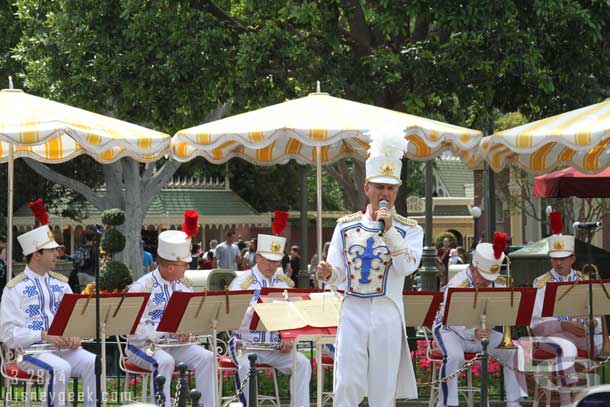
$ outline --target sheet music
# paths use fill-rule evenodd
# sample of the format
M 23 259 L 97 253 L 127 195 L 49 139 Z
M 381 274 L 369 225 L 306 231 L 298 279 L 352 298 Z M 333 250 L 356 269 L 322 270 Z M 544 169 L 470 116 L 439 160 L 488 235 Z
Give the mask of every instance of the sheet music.
M 340 313 L 342 302 L 337 300 L 324 300 L 323 299 L 298 302 L 290 305 L 297 309 L 300 315 L 304 316 L 309 326 L 318 328 L 333 327 L 338 326 Z
M 295 329 L 303 327 L 307 325 L 307 322 L 303 319 L 302 315 L 289 309 L 287 305 L 295 303 L 289 302 L 282 303 L 278 302 L 274 302 L 270 303 L 258 303 L 253 305 L 255 311 L 259 316 L 264 325 L 266 330 L 271 331 L 277 331 L 289 329 Z
M 107 337 L 114 335 L 122 335 L 126 333 L 125 328 L 131 328 L 135 317 L 139 313 L 142 303 L 142 298 L 138 297 L 125 297 L 125 298 L 116 316 L 113 316 L 121 298 L 104 298 L 100 302 L 100 322 L 107 323 L 105 331 Z M 79 299 L 74 306 L 73 317 L 69 319 L 65 329 L 66 336 L 76 336 L 87 339 L 95 338 L 95 298 L 91 298 L 88 305 L 86 299 Z M 84 314 L 81 313 L 87 306 Z
M 306 301 L 261 303 L 254 304 L 254 309 L 265 327 L 267 331 L 276 331 L 296 329 L 308 326 L 319 328 L 338 326 L 341 306 L 341 301 L 335 300 L 323 301 L 325 300 L 304 300 Z

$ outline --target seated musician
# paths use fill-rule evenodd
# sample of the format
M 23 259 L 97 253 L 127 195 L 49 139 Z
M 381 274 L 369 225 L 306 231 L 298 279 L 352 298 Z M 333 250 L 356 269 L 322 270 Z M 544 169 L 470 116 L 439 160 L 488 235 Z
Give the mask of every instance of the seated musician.
M 507 238 L 505 234 L 496 232 L 493 245 L 489 243 L 478 243 L 473 254 L 473 260 L 469 267 L 455 275 L 449 282 L 445 289 L 445 299 L 441 306 L 433 327 L 434 337 L 444 357 L 440 375 L 441 379 L 451 376 L 446 382 L 441 384 L 441 389 L 437 406 L 458 406 L 457 376 L 452 374 L 464 366 L 464 353 L 475 353 L 482 352 L 481 340 L 485 338 L 489 340 L 489 354 L 497 360 L 506 365 L 516 367 L 515 350 L 509 349 L 496 349 L 502 339 L 502 334 L 492 329 L 483 329 L 479 327 L 455 326 L 444 326 L 442 322 L 448 289 L 453 287 L 464 288 L 473 288 L 504 287 L 506 283 L 498 278 L 501 265 L 505 257 L 503 251 L 506 246 Z M 523 376 L 516 374 L 514 370 L 504 366 L 504 382 L 508 407 L 515 407 L 520 405 L 519 401 L 521 397 L 527 397 L 527 390 Z
M 142 277 L 130 286 L 129 292 L 150 292 L 150 297 L 134 335 L 128 338 L 127 354 L 131 362 L 153 372 L 153 377 L 160 375 L 166 379 L 163 390 L 166 406 L 170 404 L 170 386 L 172 375 L 177 364 L 184 363 L 195 372 L 196 389 L 202 393 L 201 400 L 205 406 L 215 406 L 214 389 L 216 381 L 214 375 L 214 354 L 199 345 L 189 343 L 190 334 L 174 335 L 157 331 L 157 327 L 173 292 L 192 291 L 190 281 L 183 276 L 191 261 L 191 237 L 197 234 L 197 216 L 195 211 L 187 211 L 182 231 L 164 231 L 158 235 L 158 248 L 159 264 L 158 268 Z M 167 347 L 156 346 L 151 355 L 149 345 L 169 338 L 185 343 L 184 345 Z M 152 394 L 156 394 L 156 382 L 152 380 Z
M 542 317 L 542 312 L 547 282 L 571 282 L 585 280 L 587 276 L 572 268 L 576 260 L 574 249 L 575 245 L 574 236 L 562 235 L 563 224 L 560 212 L 552 212 L 549 216 L 551 227 L 554 234 L 548 238 L 548 253 L 552 267 L 550 271 L 535 279 L 533 285 L 537 290 L 536 300 L 530 327 L 535 337 L 544 337 L 548 339 L 541 342 L 546 345 L 556 345 L 540 347 L 549 353 L 557 352 L 559 342 L 561 345 L 561 353 L 557 354 L 565 360 L 567 355 L 576 355 L 576 350 L 569 349 L 566 343 L 551 339 L 556 338 L 566 339 L 580 351 L 589 352 L 590 345 L 587 324 L 587 318 L 574 318 L 565 316 L 557 317 Z M 602 350 L 603 340 L 601 318 L 594 318 L 595 331 L 594 340 L 596 355 Z M 562 384 L 566 387 L 579 381 L 571 364 L 565 370 L 561 372 Z M 560 402 L 562 406 L 571 404 L 571 397 L 569 391 L 560 392 Z
M 250 306 L 245 315 L 239 330 L 235 332 L 229 342 L 230 357 L 238 368 L 238 372 L 235 376 L 236 385 L 240 394 L 241 401 L 246 407 L 248 390 L 239 388 L 244 377 L 248 374 L 249 366 L 248 354 L 255 353 L 257 357 L 257 364 L 267 364 L 286 374 L 291 374 L 293 363 L 293 356 L 291 352 L 296 352 L 291 341 L 281 340 L 277 332 L 258 331 L 250 329 L 250 325 L 254 309 Z M 257 303 L 262 287 L 293 288 L 293 282 L 289 277 L 285 276 L 279 267 L 286 241 L 284 237 L 260 234 L 257 241 L 256 264 L 252 269 L 248 270 L 233 280 L 229 288 L 231 290 L 254 290 L 251 304 Z M 302 354 L 297 352 L 296 356 L 296 394 L 292 394 L 293 405 L 301 407 L 309 407 L 310 403 L 309 388 L 311 373 L 310 361 Z M 237 349 L 237 341 L 242 341 L 245 346 L 251 345 L 260 346 L 271 345 L 269 350 L 244 351 L 240 355 Z M 293 374 L 291 381 L 295 379 Z
M 6 284 L 0 304 L 0 340 L 8 347 L 14 349 L 21 348 L 25 350 L 35 344 L 50 344 L 49 352 L 25 354 L 17 366 L 22 370 L 45 378 L 45 387 L 42 406 L 65 406 L 68 401 L 68 382 L 71 377 L 78 377 L 82 379 L 85 406 L 90 407 L 95 406 L 95 375 L 94 371 L 95 355 L 80 347 L 80 338 L 51 336 L 47 332 L 51 325 L 63 295 L 72 293 L 67 277 L 55 272 L 58 245 L 51 230 L 47 224 L 48 216 L 41 199 L 30 205 L 41 226 L 17 237 L 27 261 L 26 269 Z

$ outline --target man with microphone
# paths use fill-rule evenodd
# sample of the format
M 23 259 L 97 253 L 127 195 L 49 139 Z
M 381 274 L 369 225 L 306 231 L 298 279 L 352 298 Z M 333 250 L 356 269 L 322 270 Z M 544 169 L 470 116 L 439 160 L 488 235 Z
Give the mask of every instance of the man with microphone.
M 339 219 L 333 235 L 327 259 L 318 265 L 317 274 L 321 281 L 333 285 L 346 287 L 340 319 L 335 357 L 335 378 L 334 383 L 335 407 L 355 407 L 367 396 L 371 407 L 394 407 L 396 398 L 417 398 L 417 387 L 406 337 L 402 294 L 404 279 L 418 268 L 422 252 L 423 230 L 414 220 L 402 217 L 395 213 L 394 205 L 400 185 L 401 158 L 408 145 L 401 132 L 373 134 L 369 158 L 366 162 L 366 182 L 363 188 L 369 203 L 364 213 L 358 212 Z

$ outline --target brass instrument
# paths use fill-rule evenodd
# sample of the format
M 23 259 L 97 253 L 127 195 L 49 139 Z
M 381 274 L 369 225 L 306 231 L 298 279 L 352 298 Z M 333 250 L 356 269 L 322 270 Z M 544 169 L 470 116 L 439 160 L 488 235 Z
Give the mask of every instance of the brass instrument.
M 26 348 L 19 348 L 15 349 L 15 360 L 18 364 L 23 361 L 23 357 L 27 355 L 32 355 L 46 353 L 60 350 L 54 345 L 47 343 L 37 343 L 39 344 L 34 344 Z
M 511 336 L 511 326 L 503 326 L 503 335 L 502 339 L 500 343 L 497 347 L 497 349 L 516 349 L 517 347 L 513 342 Z M 510 262 L 510 258 L 507 256 L 505 256 L 506 260 L 506 288 L 511 288 L 512 284 L 511 283 Z M 511 306 L 513 306 L 513 298 L 514 294 L 511 290 Z
M 237 340 L 235 342 L 235 346 L 237 354 L 241 356 L 245 352 L 273 351 L 280 351 L 281 345 L 279 342 L 254 343 Z
M 180 341 L 177 337 L 172 337 L 162 338 L 155 342 L 149 342 L 145 352 L 148 356 L 152 356 L 157 349 L 162 349 L 185 346 L 188 345 L 201 345 L 209 339 L 209 336 L 205 335 L 201 335 L 197 336 L 191 336 L 188 341 Z

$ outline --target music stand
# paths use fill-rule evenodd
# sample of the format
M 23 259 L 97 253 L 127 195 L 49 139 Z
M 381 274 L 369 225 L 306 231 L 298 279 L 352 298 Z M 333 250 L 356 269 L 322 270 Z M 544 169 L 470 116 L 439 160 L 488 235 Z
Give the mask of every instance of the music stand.
M 557 317 L 561 316 L 576 317 L 586 317 L 591 325 L 592 316 L 597 315 L 604 316 L 610 313 L 610 280 L 583 280 L 571 282 L 549 282 L 546 286 L 545 295 L 541 317 Z M 595 351 L 593 337 L 589 339 L 589 359 L 595 358 Z M 593 330 L 591 328 L 587 334 L 592 335 Z
M 242 321 L 252 299 L 253 291 L 230 291 L 226 289 L 222 291 L 184 292 L 174 292 L 171 297 L 157 328 L 157 331 L 178 334 L 188 333 L 199 335 L 211 335 L 214 355 L 214 380 L 217 380 L 218 362 L 216 357 L 217 347 L 217 331 L 230 331 L 239 329 Z M 215 393 L 215 399 L 218 407 L 220 403 L 219 396 Z M 217 387 L 215 384 L 213 392 L 217 393 Z
M 266 288 L 261 290 L 258 303 L 254 305 L 254 313 L 250 328 L 260 330 L 279 331 L 281 339 L 288 339 L 297 342 L 311 342 L 315 344 L 316 350 L 317 372 L 317 405 L 322 405 L 322 346 L 334 343 L 338 324 L 342 297 L 339 293 L 331 291 L 323 291 L 312 289 L 289 289 Z M 316 318 L 317 323 L 311 325 L 306 322 L 307 316 L 325 316 L 321 318 Z M 292 380 L 291 391 L 291 406 L 296 392 L 296 380 Z M 296 353 L 293 352 L 292 374 L 296 374 Z M 295 323 L 294 318 L 300 319 L 301 323 Z M 307 308 L 296 309 L 305 304 Z M 303 303 L 297 306 L 296 302 Z
M 54 336 L 77 337 L 90 339 L 99 337 L 101 341 L 101 358 L 102 362 L 101 372 L 96 371 L 96 375 L 106 378 L 106 336 L 134 334 L 149 298 L 150 293 L 123 293 L 119 294 L 99 294 L 99 309 L 96 305 L 94 295 L 72 294 L 64 295 L 47 334 Z M 98 310 L 101 317 L 99 321 L 99 332 L 96 317 Z M 100 385 L 96 385 L 96 392 L 103 392 Z M 96 394 L 96 400 L 102 401 L 101 394 Z
M 443 326 L 480 326 L 484 329 L 499 325 L 522 326 L 530 326 L 537 289 L 529 287 L 525 288 L 448 288 L 443 318 Z M 481 407 L 487 407 L 488 395 L 488 355 L 487 351 L 488 339 L 483 339 L 481 343 L 483 348 L 483 354 L 481 360 L 481 398 L 480 403 Z
M 405 321 L 405 327 L 428 327 L 432 326 L 433 322 L 443 298 L 443 293 L 434 291 L 403 291 L 403 298 Z

